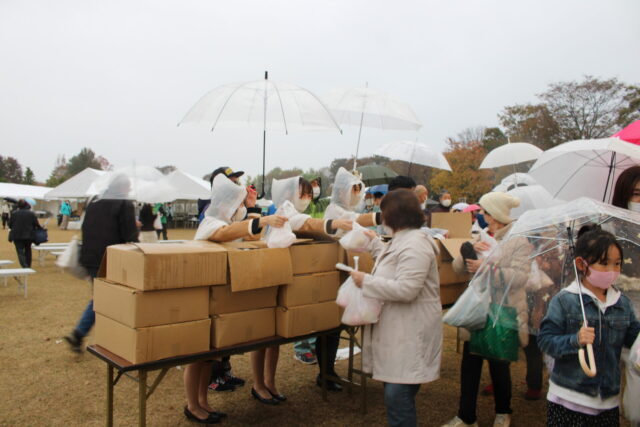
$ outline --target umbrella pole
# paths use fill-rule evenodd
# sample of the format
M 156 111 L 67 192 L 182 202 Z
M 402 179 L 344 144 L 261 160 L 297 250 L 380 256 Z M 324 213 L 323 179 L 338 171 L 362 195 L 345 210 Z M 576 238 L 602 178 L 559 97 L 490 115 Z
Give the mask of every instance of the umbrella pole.
M 366 106 L 366 96 L 365 94 L 361 115 L 357 144 L 355 156 L 354 158 L 353 169 L 355 172 L 357 165 L 357 160 L 359 151 L 359 147 L 360 143 L 363 124 L 364 115 Z M 368 88 L 368 82 L 367 81 L 364 88 Z
M 613 152 L 612 154 L 607 181 L 605 188 L 605 191 L 603 197 L 603 202 L 606 202 L 607 193 L 609 188 L 609 182 L 611 181 L 613 187 L 613 183 L 612 176 L 615 169 L 615 164 L 616 152 Z
M 265 79 L 264 100 L 263 123 L 263 150 L 262 173 L 262 184 L 261 193 L 258 198 L 261 199 L 265 197 L 266 163 L 266 129 L 267 107 L 267 91 L 268 71 L 265 71 Z

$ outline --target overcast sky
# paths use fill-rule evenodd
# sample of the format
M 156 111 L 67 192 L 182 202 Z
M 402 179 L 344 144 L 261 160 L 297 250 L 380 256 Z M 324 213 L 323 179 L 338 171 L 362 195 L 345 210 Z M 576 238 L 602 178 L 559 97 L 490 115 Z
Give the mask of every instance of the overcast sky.
M 259 80 L 268 69 L 272 80 L 298 84 L 320 95 L 335 87 L 368 86 L 391 93 L 410 105 L 424 124 L 419 133 L 363 129 L 361 154 L 368 155 L 385 142 L 415 138 L 442 151 L 445 139 L 471 126 L 497 126 L 497 115 L 505 105 L 530 102 L 552 82 L 579 79 L 586 74 L 640 84 L 640 0 L 562 0 L 316 1 L 182 1 L 1 0 L 0 7 L 0 154 L 16 157 L 24 167 L 31 166 L 40 182 L 47 179 L 59 154 L 71 157 L 86 145 L 118 167 L 132 164 L 171 165 L 200 176 L 223 164 L 256 175 L 261 169 L 261 132 L 249 130 L 211 132 L 205 127 L 176 127 L 186 112 L 207 91 L 227 82 Z M 353 156 L 358 129 L 345 126 L 343 136 L 333 132 L 304 132 L 268 136 L 267 167 L 322 167 L 335 158 Z

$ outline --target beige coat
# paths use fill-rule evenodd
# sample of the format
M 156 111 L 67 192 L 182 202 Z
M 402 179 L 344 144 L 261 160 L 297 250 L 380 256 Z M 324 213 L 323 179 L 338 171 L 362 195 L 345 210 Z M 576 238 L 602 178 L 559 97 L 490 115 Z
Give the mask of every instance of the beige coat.
M 363 345 L 363 364 L 365 372 L 372 373 L 374 379 L 390 383 L 411 384 L 419 384 L 433 381 L 439 378 L 442 346 L 442 330 L 441 307 L 439 288 L 439 277 L 436 260 L 437 246 L 427 234 L 417 229 L 399 231 L 387 245 L 375 238 L 370 248 L 376 262 L 371 275 L 366 275 L 362 287 L 366 297 L 376 298 L 384 302 L 378 323 L 365 327 Z

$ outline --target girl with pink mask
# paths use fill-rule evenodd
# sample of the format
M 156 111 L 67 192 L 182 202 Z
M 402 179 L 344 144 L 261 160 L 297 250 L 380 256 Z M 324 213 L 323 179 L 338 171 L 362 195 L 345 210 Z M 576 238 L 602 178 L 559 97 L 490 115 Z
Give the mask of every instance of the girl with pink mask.
M 555 359 L 549 383 L 547 421 L 548 426 L 584 425 L 619 426 L 620 384 L 620 360 L 622 347 L 631 347 L 640 332 L 640 323 L 634 313 L 630 300 L 614 286 L 619 275 L 623 258 L 623 250 L 614 236 L 596 226 L 585 226 L 579 232 L 575 250 L 575 261 L 581 283 L 585 311 L 589 327 L 584 327 L 580 305 L 579 284 L 575 282 L 560 292 L 552 299 L 546 315 L 541 324 L 538 339 L 540 349 Z M 579 362 L 578 351 L 588 344 L 592 344 L 597 374 L 589 376 L 584 372 Z

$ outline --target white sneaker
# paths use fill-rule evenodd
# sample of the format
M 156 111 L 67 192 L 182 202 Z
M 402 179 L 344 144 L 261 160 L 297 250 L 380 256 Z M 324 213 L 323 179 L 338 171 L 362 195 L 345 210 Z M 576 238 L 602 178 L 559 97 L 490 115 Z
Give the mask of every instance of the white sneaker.
M 496 427 L 509 427 L 511 424 L 511 415 L 509 414 L 496 414 L 496 418 L 495 418 L 493 426 Z
M 466 423 L 457 416 L 455 416 L 455 417 L 445 424 L 444 424 L 440 427 L 478 427 L 478 426 L 477 422 L 476 422 L 472 424 L 468 424 Z

